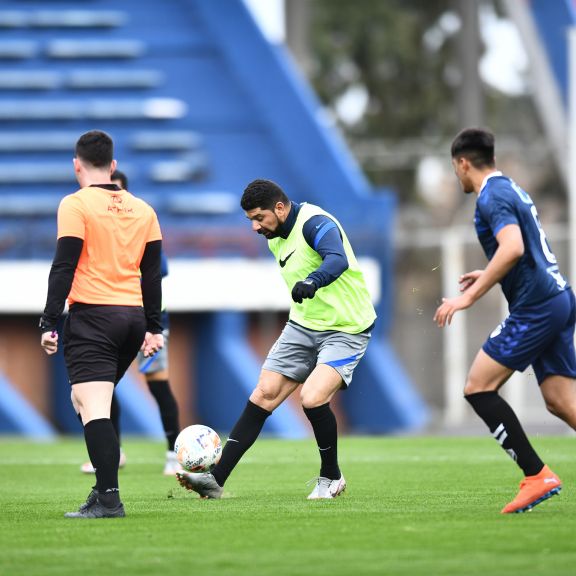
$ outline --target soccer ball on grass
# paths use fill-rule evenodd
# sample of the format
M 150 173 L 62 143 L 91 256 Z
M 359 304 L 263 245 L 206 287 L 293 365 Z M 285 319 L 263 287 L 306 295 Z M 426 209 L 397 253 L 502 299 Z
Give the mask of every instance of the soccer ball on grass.
M 198 424 L 186 427 L 179 434 L 176 440 L 174 449 L 178 461 L 185 470 L 196 473 L 207 472 L 220 460 L 222 450 L 222 446 L 220 438 L 214 430 L 207 426 Z

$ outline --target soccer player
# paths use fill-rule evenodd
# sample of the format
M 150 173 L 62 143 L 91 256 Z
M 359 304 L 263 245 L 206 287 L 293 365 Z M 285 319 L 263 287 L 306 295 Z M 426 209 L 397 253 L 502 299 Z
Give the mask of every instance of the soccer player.
M 538 217 L 536 208 L 529 195 L 517 184 L 496 169 L 494 151 L 494 136 L 488 131 L 471 128 L 458 133 L 452 144 L 451 153 L 454 170 L 464 192 L 477 194 L 475 220 L 476 233 L 489 262 L 485 269 L 466 273 L 460 279 L 461 296 L 443 299 L 434 316 L 434 320 L 440 328 L 449 325 L 455 312 L 469 308 L 499 281 L 509 306 L 509 315 L 490 335 L 472 363 L 464 389 L 465 398 L 488 427 L 494 438 L 523 471 L 525 477 L 516 498 L 502 509 L 502 513 L 524 512 L 561 491 L 561 481 L 540 458 L 532 446 L 512 408 L 497 392 L 516 370 L 523 372 L 531 363 L 548 410 L 576 429 L 576 396 L 574 386 L 576 374 L 576 359 L 573 340 L 576 314 L 574 294 L 561 273 Z
M 167 442 L 167 447 L 163 475 L 172 476 L 183 468 L 178 463 L 174 449 L 174 444 L 179 431 L 178 407 L 169 384 L 168 360 L 169 318 L 165 307 L 162 307 L 162 321 L 164 341 L 164 347 L 152 357 L 145 357 L 142 351 L 138 352 L 137 360 L 140 372 L 144 374 L 148 387 L 158 406 Z M 120 406 L 115 393 L 112 398 L 111 415 L 112 423 L 120 441 Z M 123 190 L 128 190 L 128 180 L 125 173 L 116 169 L 111 177 L 111 182 L 117 185 Z M 162 252 L 161 278 L 168 276 L 168 263 L 164 252 Z M 95 473 L 94 467 L 89 460 L 80 466 L 83 473 Z M 120 447 L 120 468 L 126 465 L 126 456 Z
M 253 231 L 265 237 L 293 299 L 288 322 L 278 340 L 272 347 L 263 365 L 258 382 L 225 445 L 220 462 L 208 473 L 198 474 L 181 472 L 176 475 L 183 488 L 198 492 L 203 498 L 220 498 L 227 478 L 243 455 L 256 440 L 268 416 L 300 385 L 300 401 L 315 434 L 321 461 L 320 474 L 308 499 L 332 499 L 344 491 L 346 482 L 338 463 L 336 418 L 330 407 L 330 402 L 338 390 L 349 386 L 355 368 L 366 350 L 376 316 L 364 279 L 346 235 L 337 220 L 317 206 L 292 202 L 277 183 L 267 180 L 255 180 L 247 186 L 241 199 L 241 206 L 252 225 Z
M 47 354 L 54 354 L 58 349 L 59 335 L 55 329 L 67 298 L 70 309 L 63 330 L 64 357 L 71 386 L 72 403 L 83 424 L 87 450 L 96 470 L 96 484 L 78 511 L 64 514 L 70 518 L 90 518 L 123 517 L 125 513 L 120 497 L 118 479 L 119 441 L 110 419 L 110 407 L 114 388 L 141 348 L 147 357 L 163 348 L 161 316 L 161 231 L 155 211 L 144 202 L 111 182 L 111 175 L 117 165 L 113 157 L 113 140 L 103 131 L 94 130 L 81 135 L 75 146 L 74 171 L 81 189 L 62 200 L 58 210 L 58 241 L 49 277 L 46 306 L 40 320 L 41 344 Z

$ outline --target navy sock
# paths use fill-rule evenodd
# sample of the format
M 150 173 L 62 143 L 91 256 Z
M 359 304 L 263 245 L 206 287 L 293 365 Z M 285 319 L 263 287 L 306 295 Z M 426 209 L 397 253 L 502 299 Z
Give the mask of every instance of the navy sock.
M 261 431 L 266 419 L 270 416 L 271 412 L 263 409 L 250 401 L 248 401 L 244 410 L 231 432 L 223 450 L 221 458 L 218 464 L 213 468 L 212 473 L 218 484 L 222 487 L 234 468 L 247 450 L 253 445 Z
M 148 386 L 158 405 L 165 435 L 167 440 L 168 450 L 174 450 L 174 444 L 179 432 L 179 421 L 177 404 L 170 387 L 168 380 L 152 380 L 148 382 Z
M 529 441 L 515 413 L 506 401 L 496 392 L 480 392 L 464 396 L 478 415 L 486 424 L 494 437 L 502 447 L 523 471 L 526 476 L 532 476 L 538 474 L 545 465 L 536 453 Z
M 321 465 L 320 476 L 334 480 L 341 478 L 341 472 L 338 465 L 337 442 L 337 422 L 335 416 L 330 407 L 329 403 L 313 408 L 304 408 L 305 413 L 312 426 L 318 447 L 321 460 Z

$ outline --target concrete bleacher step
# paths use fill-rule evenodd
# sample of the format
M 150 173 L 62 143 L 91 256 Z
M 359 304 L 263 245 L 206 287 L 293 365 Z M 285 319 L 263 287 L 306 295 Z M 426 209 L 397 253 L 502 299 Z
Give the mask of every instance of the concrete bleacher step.
M 6 40 L 2 39 L 0 42 L 0 60 L 20 60 L 29 59 L 35 57 L 39 50 L 39 45 L 37 42 L 30 40 Z
M 87 40 L 83 39 L 79 40 L 73 39 L 56 39 L 48 42 L 45 48 L 45 53 L 47 57 L 55 59 L 132 59 L 137 58 L 143 55 L 145 51 L 145 43 L 139 40 L 121 39 L 109 39 L 105 42 L 100 39 Z
M 72 120 L 92 119 L 99 120 L 162 120 L 182 118 L 186 113 L 187 107 L 184 101 L 174 98 L 147 98 L 137 99 L 129 98 L 115 99 L 93 98 L 95 99 L 43 100 L 27 100 L 23 99 L 11 100 L 0 100 L 0 120 L 5 121 Z
M 169 194 L 164 203 L 164 208 L 167 213 L 177 216 L 196 215 L 221 215 L 232 214 L 238 210 L 238 199 L 236 195 L 229 192 L 208 191 L 203 193 L 190 194 L 185 192 Z
M 0 206 L 0 218 L 12 217 L 47 216 L 54 217 L 57 211 L 60 202 L 62 198 L 62 194 L 29 194 L 25 195 L 19 194 L 3 194 Z
M 202 147 L 202 140 L 199 133 L 187 130 L 172 130 L 170 131 L 140 131 L 133 134 L 130 139 L 130 146 L 135 150 L 142 151 L 165 150 L 181 151 L 188 150 L 200 150 Z
M 73 172 L 70 167 L 70 162 L 61 161 L 59 162 L 12 162 L 8 164 L 0 164 L 0 185 L 12 184 L 33 183 L 43 184 L 50 183 L 66 183 L 75 181 L 75 177 Z M 28 196 L 22 196 L 22 202 L 33 204 Z M 6 195 L 2 195 L 2 202 L 4 202 Z
M 52 90 L 61 89 L 82 90 L 148 89 L 158 87 L 164 79 L 164 75 L 159 70 L 133 69 L 107 69 L 99 70 L 96 76 L 92 70 L 79 69 L 65 72 L 38 69 L 34 70 L 0 70 L 0 90 Z
M 53 130 L 41 131 L 36 130 L 28 132 L 0 131 L 0 152 L 42 152 L 59 151 L 71 152 L 78 137 L 77 131 L 63 131 Z M 202 151 L 203 147 L 202 140 L 199 134 L 193 131 L 167 131 L 159 129 L 157 130 L 138 131 L 130 135 L 127 143 L 133 150 L 154 152 L 165 151 Z
M 46 131 L 20 132 L 6 132 L 0 132 L 0 153 L 53 152 L 70 152 L 73 148 L 78 137 L 77 132 Z
M 42 70 L 0 70 L 0 91 L 5 90 L 53 90 L 58 88 L 62 84 L 61 77 L 62 75 L 57 72 Z
M 52 10 L 40 9 L 38 10 L 0 10 L 0 29 L 41 28 L 109 28 L 122 26 L 127 20 L 126 12 L 105 10 L 86 10 L 72 9 Z
M 73 90 L 92 90 L 115 89 L 150 89 L 160 86 L 164 80 L 164 75 L 160 70 L 144 69 L 104 69 L 98 71 L 95 75 L 93 70 L 71 70 L 64 78 L 64 86 Z
M 208 163 L 205 155 L 201 152 L 188 154 L 183 158 L 156 162 L 151 166 L 150 175 L 153 182 L 172 182 L 176 183 L 181 182 L 202 180 L 206 175 Z

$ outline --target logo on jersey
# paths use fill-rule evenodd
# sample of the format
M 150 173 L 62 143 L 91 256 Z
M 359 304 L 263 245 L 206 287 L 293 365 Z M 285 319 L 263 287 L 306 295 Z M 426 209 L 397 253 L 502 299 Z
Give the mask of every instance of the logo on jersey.
M 285 267 L 286 264 L 288 260 L 295 252 L 295 250 L 294 249 L 291 253 L 286 256 L 286 258 L 278 260 L 281 268 Z
M 119 213 L 133 213 L 133 208 L 124 206 L 123 204 L 123 200 L 121 195 L 111 195 L 111 202 L 113 203 L 108 206 L 108 211 L 118 214 Z

